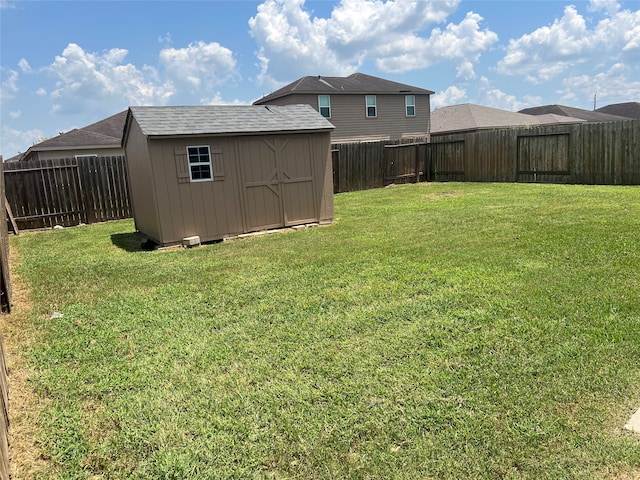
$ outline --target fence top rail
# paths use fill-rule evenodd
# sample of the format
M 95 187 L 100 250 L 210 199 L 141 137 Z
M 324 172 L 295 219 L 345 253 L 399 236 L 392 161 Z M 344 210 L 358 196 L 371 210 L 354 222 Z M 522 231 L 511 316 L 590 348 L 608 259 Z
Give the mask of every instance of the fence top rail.
M 416 143 L 396 144 L 386 144 L 385 143 L 384 148 L 393 148 L 406 147 L 417 146 L 428 145 L 428 142 L 416 142 Z
M 19 169 L 9 169 L 4 171 L 4 173 L 18 173 L 34 171 L 53 170 L 57 170 L 74 168 L 78 168 L 78 164 L 70 164 L 68 165 L 62 165 L 43 167 L 38 167 Z

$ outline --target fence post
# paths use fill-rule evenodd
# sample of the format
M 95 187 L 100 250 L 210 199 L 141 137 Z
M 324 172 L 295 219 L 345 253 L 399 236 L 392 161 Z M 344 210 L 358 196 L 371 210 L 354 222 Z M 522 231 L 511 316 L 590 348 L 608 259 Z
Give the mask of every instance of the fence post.
M 419 151 L 419 145 L 415 144 L 415 183 L 419 183 L 420 181 L 420 172 Z

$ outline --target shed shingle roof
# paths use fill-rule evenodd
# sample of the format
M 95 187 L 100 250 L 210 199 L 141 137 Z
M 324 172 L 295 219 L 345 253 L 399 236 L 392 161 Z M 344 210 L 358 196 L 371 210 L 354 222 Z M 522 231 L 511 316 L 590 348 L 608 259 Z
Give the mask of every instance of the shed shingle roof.
M 346 77 L 305 76 L 254 102 L 255 105 L 268 103 L 269 101 L 295 93 L 310 94 L 423 94 L 433 94 L 433 91 L 380 78 L 360 73 L 355 73 Z
M 249 134 L 285 132 L 331 130 L 334 126 L 309 105 L 269 106 L 239 105 L 202 105 L 198 106 L 132 106 L 129 110 L 146 136 Z

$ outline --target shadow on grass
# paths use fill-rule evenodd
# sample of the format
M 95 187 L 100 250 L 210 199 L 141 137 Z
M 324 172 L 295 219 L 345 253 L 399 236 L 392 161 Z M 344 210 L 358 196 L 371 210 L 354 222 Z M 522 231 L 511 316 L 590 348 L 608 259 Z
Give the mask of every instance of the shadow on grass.
M 117 247 L 122 249 L 128 252 L 138 252 L 147 250 L 143 245 L 147 240 L 146 236 L 138 232 L 132 232 L 128 233 L 124 233 L 112 234 L 111 239 L 112 243 Z

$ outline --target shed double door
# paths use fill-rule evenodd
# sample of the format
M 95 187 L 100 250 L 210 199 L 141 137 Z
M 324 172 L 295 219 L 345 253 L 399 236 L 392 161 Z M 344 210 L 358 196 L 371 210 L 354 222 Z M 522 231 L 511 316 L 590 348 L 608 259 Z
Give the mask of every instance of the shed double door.
M 312 148 L 310 135 L 277 135 L 265 137 L 242 137 L 239 141 L 239 150 L 244 216 L 248 232 L 270 228 L 276 228 L 318 221 L 318 211 L 316 203 Z

